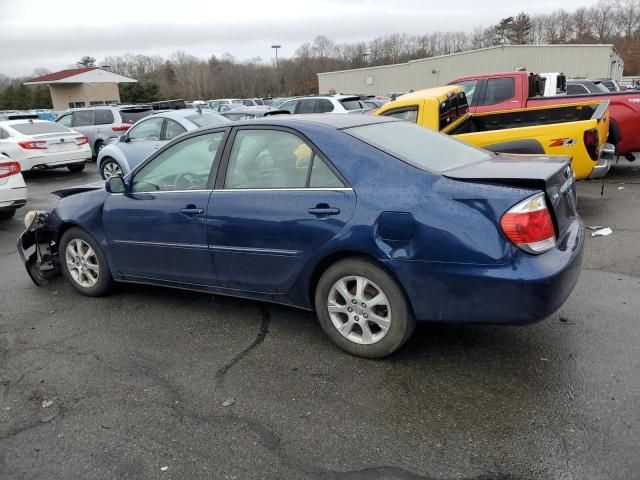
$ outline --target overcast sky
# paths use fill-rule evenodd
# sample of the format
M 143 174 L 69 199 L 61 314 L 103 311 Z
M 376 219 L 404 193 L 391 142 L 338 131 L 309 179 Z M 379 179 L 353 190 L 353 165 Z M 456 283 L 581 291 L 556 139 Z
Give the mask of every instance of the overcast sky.
M 372 39 L 377 36 L 399 32 L 415 34 L 437 31 L 471 30 L 476 27 L 492 25 L 502 18 L 524 10 L 531 14 L 551 12 L 561 6 L 569 11 L 593 3 L 589 0 L 566 0 L 560 3 L 547 0 L 517 4 L 511 0 L 466 0 L 444 1 L 408 0 L 225 0 L 221 1 L 191 0 L 134 0 L 127 2 L 72 0 L 0 0 L 2 11 L 0 18 L 0 72 L 12 76 L 28 76 L 39 66 L 53 71 L 65 68 L 84 55 L 94 56 L 100 62 L 105 56 L 132 53 L 167 55 L 179 49 L 203 58 L 228 52 L 240 60 L 258 56 L 269 62 L 273 54 L 271 44 L 282 44 L 281 56 L 290 56 L 301 43 L 312 40 L 316 35 L 323 35 L 340 42 Z

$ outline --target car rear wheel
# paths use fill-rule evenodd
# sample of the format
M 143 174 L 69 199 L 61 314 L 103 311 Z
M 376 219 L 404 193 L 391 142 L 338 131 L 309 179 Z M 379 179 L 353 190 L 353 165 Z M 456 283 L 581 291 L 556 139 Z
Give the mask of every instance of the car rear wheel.
M 106 294 L 112 286 L 113 280 L 105 256 L 96 242 L 82 229 L 74 227 L 65 232 L 60 241 L 59 256 L 63 273 L 77 291 L 87 296 L 100 296 Z
M 99 140 L 95 142 L 94 147 L 95 156 L 97 156 L 104 146 L 104 142 L 101 140 Z
M 85 168 L 85 162 L 81 163 L 70 165 L 67 167 L 69 171 L 73 173 L 77 173 L 83 171 Z
M 101 175 L 103 179 L 107 180 L 114 176 L 123 176 L 123 171 L 118 162 L 108 156 L 102 163 L 101 168 Z
M 16 209 L 14 208 L 9 208 L 5 209 L 0 209 L 0 220 L 6 220 L 11 218 L 15 215 Z
M 391 354 L 403 345 L 411 335 L 415 326 L 415 320 L 410 306 L 400 286 L 386 271 L 371 261 L 358 258 L 350 258 L 338 262 L 327 269 L 320 278 L 315 293 L 315 308 L 322 328 L 339 347 L 351 354 L 369 358 L 380 358 Z

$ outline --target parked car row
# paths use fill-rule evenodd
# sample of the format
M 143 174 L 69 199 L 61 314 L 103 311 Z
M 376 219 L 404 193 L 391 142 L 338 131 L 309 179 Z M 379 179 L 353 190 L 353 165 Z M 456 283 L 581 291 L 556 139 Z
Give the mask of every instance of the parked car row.
M 376 358 L 391 354 L 406 342 L 418 320 L 473 323 L 524 324 L 542 320 L 560 307 L 573 290 L 581 268 L 585 231 L 577 210 L 576 179 L 596 178 L 606 174 L 614 154 L 636 146 L 639 110 L 640 94 L 602 92 L 595 95 L 558 95 L 567 85 L 560 73 L 547 79 L 523 72 L 460 78 L 448 86 L 382 98 L 359 95 L 313 95 L 272 101 L 270 108 L 252 99 L 217 99 L 191 109 L 148 112 L 97 148 L 97 168 L 106 182 L 57 192 L 61 199 L 53 211 L 28 212 L 18 248 L 30 278 L 40 286 L 62 274 L 82 295 L 101 296 L 118 281 L 175 287 L 274 302 L 314 311 L 327 335 L 341 348 L 354 355 Z M 90 126 L 97 127 L 95 108 Z M 556 95 L 543 97 L 547 87 Z

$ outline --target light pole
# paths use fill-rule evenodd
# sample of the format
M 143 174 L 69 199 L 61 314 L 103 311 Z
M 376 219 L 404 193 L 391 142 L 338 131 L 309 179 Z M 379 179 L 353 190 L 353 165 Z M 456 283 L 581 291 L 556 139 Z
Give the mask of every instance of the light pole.
M 278 49 L 281 48 L 281 45 L 272 45 L 271 48 L 275 49 L 276 67 L 276 74 L 278 83 L 280 83 L 279 67 L 278 60 Z M 282 91 L 281 94 L 282 96 Z

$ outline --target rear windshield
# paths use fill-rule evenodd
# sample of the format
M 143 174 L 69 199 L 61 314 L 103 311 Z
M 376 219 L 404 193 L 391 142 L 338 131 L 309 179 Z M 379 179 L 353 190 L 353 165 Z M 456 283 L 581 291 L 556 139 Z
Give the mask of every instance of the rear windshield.
M 225 123 L 229 123 L 231 120 L 221 115 L 213 113 L 203 112 L 204 113 L 191 115 L 185 118 L 198 127 L 214 126 Z
M 361 103 L 360 103 L 359 99 L 355 98 L 353 99 L 346 99 L 340 100 L 340 102 L 346 110 L 355 110 L 362 109 Z
M 33 123 L 23 123 L 10 125 L 11 128 L 24 135 L 37 135 L 46 134 L 67 133 L 72 131 L 70 129 L 54 122 L 35 122 Z
M 420 169 L 440 172 L 489 159 L 490 153 L 450 137 L 405 121 L 388 122 L 349 128 L 344 131 L 354 137 Z
M 121 110 L 120 114 L 124 123 L 130 123 L 132 124 L 141 119 L 153 113 L 153 109 L 137 109 L 135 110 Z

